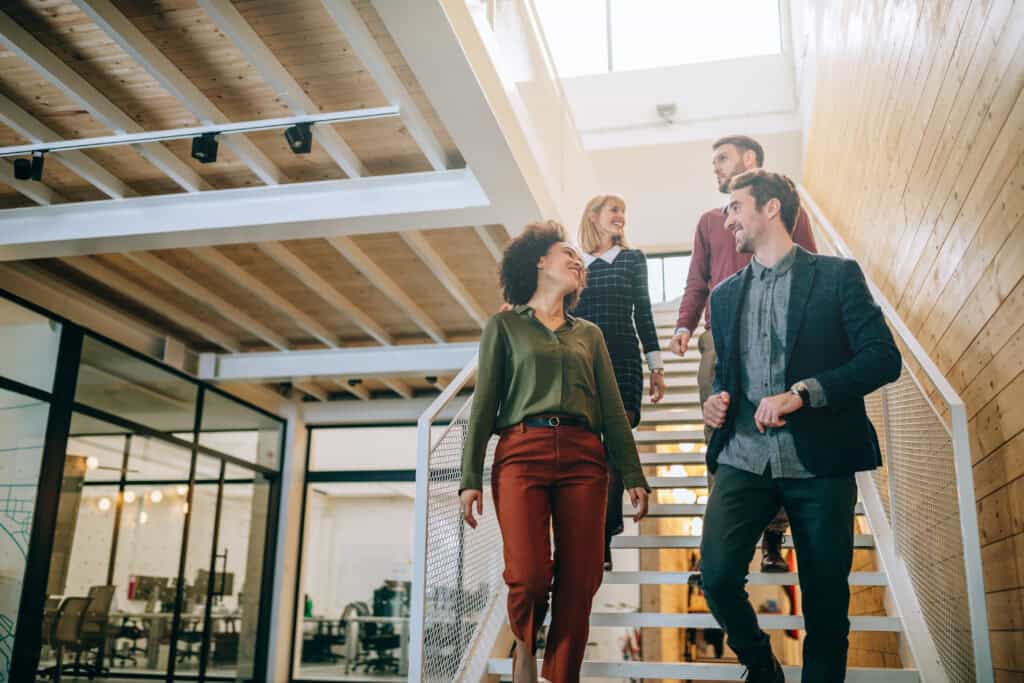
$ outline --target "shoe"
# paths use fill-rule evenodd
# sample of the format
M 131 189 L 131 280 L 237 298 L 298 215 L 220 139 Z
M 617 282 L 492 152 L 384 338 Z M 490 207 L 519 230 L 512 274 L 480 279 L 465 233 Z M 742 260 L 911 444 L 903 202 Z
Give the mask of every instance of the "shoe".
M 761 571 L 765 573 L 785 573 L 789 571 L 788 564 L 782 555 L 783 534 L 772 530 L 766 530 L 763 535 L 762 542 L 762 552 Z
M 612 571 L 613 566 L 610 542 L 605 545 L 604 563 L 603 566 L 605 571 Z
M 769 654 L 768 658 L 747 667 L 744 676 L 744 680 L 748 683 L 785 683 L 785 674 L 780 664 L 773 654 Z

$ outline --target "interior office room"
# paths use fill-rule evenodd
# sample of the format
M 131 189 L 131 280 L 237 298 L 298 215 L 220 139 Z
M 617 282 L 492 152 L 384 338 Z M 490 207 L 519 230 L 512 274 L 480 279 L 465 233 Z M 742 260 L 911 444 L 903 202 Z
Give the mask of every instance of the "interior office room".
M 493 447 L 484 459 L 483 514 L 475 530 L 463 523 L 458 497 L 484 328 L 505 303 L 500 269 L 507 246 L 535 221 L 558 220 L 574 245 L 592 198 L 615 194 L 625 206 L 624 242 L 587 254 L 591 273 L 638 249 L 661 358 L 660 373 L 641 358 L 640 419 L 632 434 L 651 490 L 649 516 L 634 523 L 628 497 L 590 617 L 581 681 L 743 681 L 745 668 L 712 615 L 703 588 L 701 549 L 712 491 L 700 393 L 710 355 L 702 314 L 676 354 L 683 291 L 712 290 L 709 228 L 726 230 L 727 177 L 759 166 L 790 177 L 819 256 L 855 260 L 903 358 L 900 377 L 864 397 L 884 464 L 857 476 L 847 681 L 854 683 L 1009 683 L 1024 680 L 1024 68 L 1024 3 L 1002 0 L 9 0 L 0 3 L 0 683 L 122 681 L 509 683 L 516 661 L 508 619 L 502 536 L 491 495 Z M 808 632 L 793 529 L 778 536 L 780 562 L 755 549 L 747 576 L 750 599 L 788 681 L 800 681 Z M 666 395 L 655 404 L 648 396 L 655 374 L 663 374 Z M 537 658 L 549 649 L 542 629 Z

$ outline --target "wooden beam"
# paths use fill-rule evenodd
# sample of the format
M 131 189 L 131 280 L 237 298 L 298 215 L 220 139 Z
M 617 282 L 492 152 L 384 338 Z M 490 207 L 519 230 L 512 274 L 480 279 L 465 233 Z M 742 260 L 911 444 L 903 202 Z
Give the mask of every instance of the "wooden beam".
M 84 13 L 158 82 L 204 124 L 226 123 L 230 120 L 129 20 L 108 0 L 73 0 L 75 5 Z M 243 135 L 228 135 L 223 137 L 222 142 L 265 183 L 273 185 L 287 180 L 285 174 L 250 140 Z
M 339 253 L 347 259 L 376 287 L 401 309 L 429 336 L 436 342 L 445 343 L 446 336 L 438 324 L 420 307 L 363 251 L 349 237 L 334 237 L 326 239 Z
M 14 174 L 14 164 L 7 159 L 0 159 L 0 183 L 8 185 L 37 204 L 45 206 L 65 201 L 63 197 L 51 187 L 40 181 L 24 180 L 17 179 Z
M 144 130 L 133 119 L 118 108 L 104 95 L 4 13 L 0 11 L 0 43 L 28 62 L 32 67 L 57 88 L 87 109 L 91 115 L 115 132 L 138 132 Z M 137 152 L 171 178 L 188 192 L 198 192 L 210 187 L 197 173 L 168 149 L 158 142 L 133 146 Z
M 196 300 L 277 349 L 284 351 L 288 349 L 288 343 L 284 338 L 207 288 L 195 282 L 183 273 L 152 254 L 141 252 L 130 252 L 123 255 L 144 269 L 149 273 Z
M 300 327 L 312 336 L 331 348 L 339 348 L 341 344 L 336 335 L 321 324 L 280 295 L 274 290 L 246 271 L 214 247 L 191 248 L 192 254 L 252 294 L 291 318 Z
M 199 0 L 199 4 L 219 28 L 237 47 L 288 107 L 296 114 L 310 114 L 319 112 L 319 108 L 304 91 L 302 87 L 284 67 L 231 3 L 220 0 Z M 368 175 L 366 168 L 337 132 L 329 126 L 315 126 L 314 131 L 314 141 L 321 145 L 350 178 Z
M 473 297 L 465 286 L 440 255 L 429 243 L 422 232 L 416 231 L 407 231 L 399 234 L 406 243 L 419 257 L 454 298 L 482 330 L 489 316 Z
M 337 311 L 351 319 L 362 330 L 381 344 L 390 345 L 394 342 L 389 333 L 366 313 L 306 264 L 292 252 L 279 242 L 266 242 L 257 244 L 258 248 L 279 265 L 287 270 L 307 287 L 328 303 Z
M 138 195 L 135 191 L 82 152 L 71 150 L 71 151 L 47 154 L 47 159 L 54 159 L 115 200 Z M 26 111 L 22 109 L 9 99 L 0 94 L 0 121 L 22 137 L 34 143 L 57 141 L 63 139 L 57 133 L 40 122 Z
M 211 325 L 200 320 L 184 310 L 170 303 L 109 268 L 91 257 L 74 257 L 63 259 L 65 263 L 100 283 L 131 298 L 147 308 L 185 328 L 189 329 L 229 351 L 238 353 L 242 350 L 240 342 Z
M 349 393 L 358 398 L 365 401 L 371 398 L 369 390 L 365 386 L 360 383 L 354 384 L 350 384 L 349 381 L 341 378 L 335 378 L 334 381 L 337 385 Z
M 302 392 L 311 397 L 316 399 L 321 402 L 326 402 L 329 397 L 326 391 L 309 381 L 293 381 L 292 386 Z
M 446 170 L 448 166 L 443 148 L 406 88 L 394 70 L 358 12 L 349 0 L 322 0 L 324 6 L 332 17 L 353 50 L 366 67 L 389 102 L 399 107 L 403 123 L 435 170 Z
M 412 399 L 414 395 L 412 388 L 404 382 L 396 378 L 383 377 L 381 380 L 383 384 L 400 396 L 405 399 Z
M 474 229 L 476 233 L 496 262 L 501 263 L 503 256 L 503 250 L 487 229 L 487 227 L 482 225 L 475 225 Z

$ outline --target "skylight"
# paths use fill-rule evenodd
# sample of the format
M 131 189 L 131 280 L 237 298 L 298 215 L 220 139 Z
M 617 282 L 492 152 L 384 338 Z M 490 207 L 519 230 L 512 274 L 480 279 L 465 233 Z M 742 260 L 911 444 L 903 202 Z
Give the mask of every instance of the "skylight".
M 534 0 L 560 76 L 566 78 L 585 75 L 690 64 L 781 53 L 781 25 L 779 0 L 566 0 Z

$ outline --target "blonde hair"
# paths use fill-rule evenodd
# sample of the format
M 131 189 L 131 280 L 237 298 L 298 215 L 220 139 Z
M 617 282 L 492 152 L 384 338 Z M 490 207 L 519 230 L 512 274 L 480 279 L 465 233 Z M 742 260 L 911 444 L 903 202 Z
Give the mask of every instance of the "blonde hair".
M 592 253 L 600 247 L 602 237 L 601 232 L 591 216 L 600 212 L 609 200 L 615 200 L 626 206 L 625 200 L 619 195 L 613 194 L 602 194 L 596 196 L 589 201 L 584 209 L 580 223 L 578 237 L 580 246 L 586 254 Z M 624 250 L 629 248 L 624 235 L 617 242 Z

